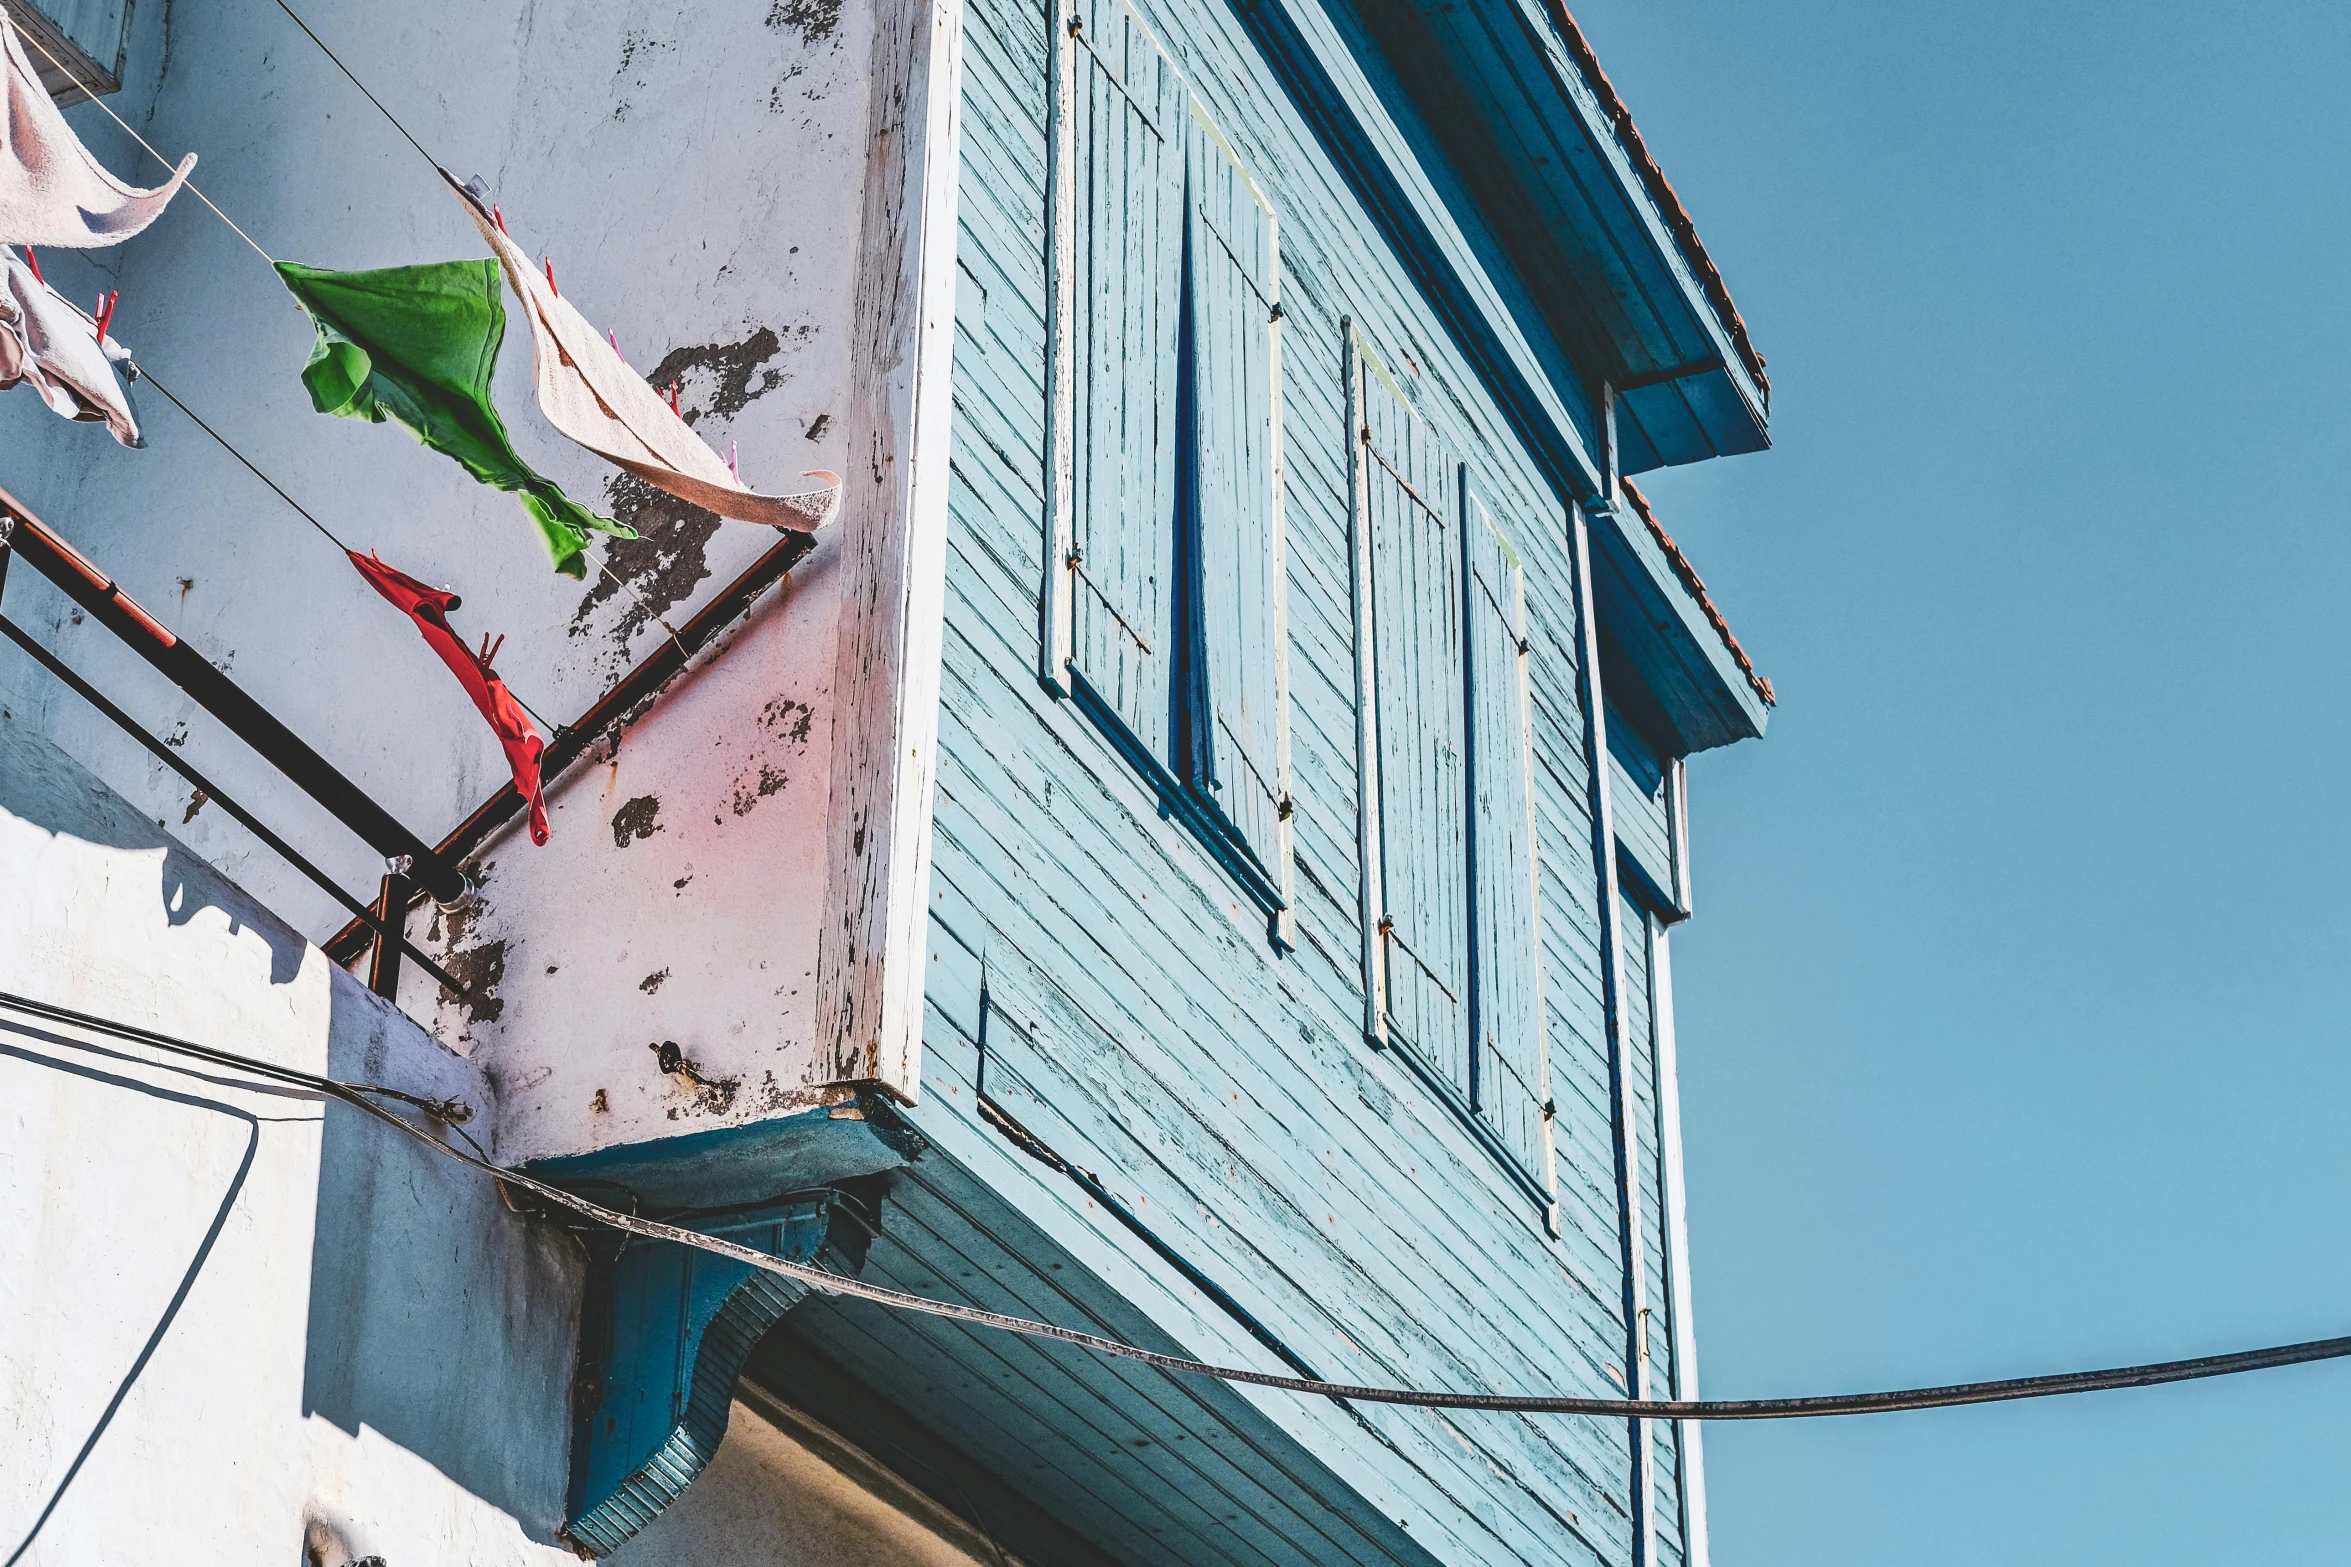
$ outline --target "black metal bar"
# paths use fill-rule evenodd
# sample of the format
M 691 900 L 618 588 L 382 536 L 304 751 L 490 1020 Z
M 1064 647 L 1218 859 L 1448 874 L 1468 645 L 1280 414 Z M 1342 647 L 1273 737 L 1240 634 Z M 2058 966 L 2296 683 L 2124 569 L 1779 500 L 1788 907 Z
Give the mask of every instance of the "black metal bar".
M 395 939 L 391 933 L 404 928 L 412 890 L 409 878 L 397 871 L 388 871 L 383 878 L 374 910 L 375 936 L 368 972 L 368 986 L 375 994 L 396 1004 L 404 939 Z
M 398 926 L 382 920 L 183 759 L 82 678 L 15 623 L 0 614 L 0 634 L 7 637 L 164 764 L 171 768 L 309 879 L 378 933 L 379 939 L 389 937 L 456 998 L 471 1000 L 471 993 L 431 959 L 406 941 Z
M 811 535 L 792 533 L 779 541 L 625 676 L 574 723 L 563 727 L 550 739 L 541 761 L 542 777 L 547 788 L 595 742 L 684 671 L 688 659 L 749 610 L 753 603 L 815 545 Z M 523 801 L 510 781 L 459 824 L 440 844 L 437 851 L 448 864 L 457 865 L 479 849 L 492 833 L 522 812 Z M 329 939 L 323 949 L 340 963 L 354 960 L 366 933 L 356 921 Z
M 434 897 L 446 902 L 462 898 L 469 888 L 460 872 L 297 736 L 265 708 L 117 586 L 107 575 L 44 525 L 4 490 L 0 490 L 0 513 L 13 519 L 11 546 L 62 591 L 387 860 L 408 857 L 415 879 Z

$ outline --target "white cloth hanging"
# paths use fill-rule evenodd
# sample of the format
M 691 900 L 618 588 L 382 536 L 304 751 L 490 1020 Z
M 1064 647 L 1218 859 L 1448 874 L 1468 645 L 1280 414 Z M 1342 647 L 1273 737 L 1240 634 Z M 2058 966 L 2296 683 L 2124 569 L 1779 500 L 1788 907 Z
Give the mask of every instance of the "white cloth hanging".
M 12 22 L 0 8 L 0 46 L 4 46 L 4 115 L 0 115 L 0 244 L 77 248 L 107 247 L 132 237 L 158 218 L 197 161 L 188 153 L 166 184 L 147 190 L 129 186 L 102 168 L 81 143 L 41 83 Z
M 840 477 L 826 470 L 810 472 L 825 488 L 801 494 L 765 495 L 745 489 L 726 463 L 672 410 L 667 402 L 570 303 L 560 297 L 472 191 L 449 180 L 495 253 L 511 287 L 524 303 L 533 333 L 537 395 L 544 414 L 561 434 L 647 482 L 718 515 L 794 531 L 813 532 L 832 516 L 840 499 Z
M 0 256 L 0 391 L 30 384 L 56 414 L 79 421 L 104 422 L 120 444 L 136 449 L 144 443 L 113 365 L 130 361 L 130 352 L 109 334 L 101 343 L 94 321 L 50 288 L 13 252 L 0 252 Z

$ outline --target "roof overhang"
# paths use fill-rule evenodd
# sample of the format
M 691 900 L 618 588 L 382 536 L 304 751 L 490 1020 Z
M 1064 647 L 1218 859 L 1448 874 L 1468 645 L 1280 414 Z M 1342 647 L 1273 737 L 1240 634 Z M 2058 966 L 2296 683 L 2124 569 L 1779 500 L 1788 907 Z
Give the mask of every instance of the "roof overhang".
M 1573 21 L 1558 0 L 1352 0 L 1361 18 L 1571 358 L 1617 394 L 1618 468 L 1626 474 L 1768 446 L 1768 381 L 1727 292 L 1684 212 Z

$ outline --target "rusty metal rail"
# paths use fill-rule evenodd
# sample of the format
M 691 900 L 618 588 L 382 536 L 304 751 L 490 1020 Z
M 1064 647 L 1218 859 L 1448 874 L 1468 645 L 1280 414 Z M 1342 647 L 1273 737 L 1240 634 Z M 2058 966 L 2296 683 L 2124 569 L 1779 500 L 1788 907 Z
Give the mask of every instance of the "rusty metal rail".
M 560 727 L 540 759 L 543 785 L 549 787 L 598 742 L 685 671 L 689 660 L 744 614 L 814 546 L 809 535 L 788 533 L 593 704 L 577 721 Z M 442 862 L 456 867 L 474 854 L 500 829 L 519 817 L 525 803 L 510 781 L 463 820 L 433 850 Z M 370 942 L 370 924 L 356 918 L 322 945 L 330 957 L 345 964 L 356 961 Z M 412 907 L 422 896 L 421 888 L 401 906 Z
M 468 890 L 455 862 L 429 846 L 202 655 L 127 594 L 106 573 L 45 525 L 5 490 L 0 490 L 0 520 L 9 528 L 4 547 L 42 575 L 390 863 L 405 859 L 417 884 L 437 899 L 454 902 Z

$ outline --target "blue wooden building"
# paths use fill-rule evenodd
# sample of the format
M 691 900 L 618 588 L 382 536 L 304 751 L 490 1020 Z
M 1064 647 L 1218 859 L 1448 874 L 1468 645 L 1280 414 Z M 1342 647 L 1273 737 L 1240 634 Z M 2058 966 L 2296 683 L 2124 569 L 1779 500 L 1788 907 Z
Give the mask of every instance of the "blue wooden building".
M 1277 1371 L 1394 1385 L 1691 1396 L 1667 931 L 1689 913 L 1684 758 L 1762 732 L 1771 697 L 1627 474 L 1764 447 L 1768 383 L 1720 279 L 1573 22 L 1557 5 L 1219 0 L 970 0 L 963 22 L 950 501 L 920 1103 L 902 1112 L 931 1151 L 897 1173 L 865 1275 Z M 1182 1380 L 874 1308 L 817 1301 L 798 1308 L 754 1358 L 752 1375 L 1028 1516 L 1027 1552 L 1115 1562 L 1687 1562 L 1704 1559 L 1698 1436 L 1666 1424 L 1359 1409 Z
M 488 168 L 503 212 L 716 442 L 848 475 L 841 515 L 806 550 L 628 487 L 514 415 L 530 395 L 513 352 L 498 392 L 532 461 L 642 532 L 583 585 L 502 550 L 512 507 L 382 433 L 309 418 L 295 375 L 309 338 L 264 267 L 188 202 L 108 267 L 141 359 L 358 542 L 493 608 L 517 691 L 581 722 L 550 781 L 551 847 L 518 843 L 488 742 L 462 753 L 445 675 L 313 546 L 246 474 L 153 404 L 147 453 L 100 451 L 41 410 L 8 405 L 8 487 L 174 623 L 467 874 L 465 899 L 406 903 L 408 937 L 470 987 L 455 1000 L 416 966 L 376 965 L 375 992 L 465 1058 L 487 1146 L 591 1197 L 886 1285 L 1278 1375 L 1455 1391 L 1695 1397 L 1668 946 L 1691 909 L 1686 758 L 1763 733 L 1772 698 L 1633 476 L 1767 446 L 1768 380 L 1718 273 L 1573 19 L 1550 0 L 726 0 L 655 19 L 634 0 L 575 0 L 563 29 L 532 31 L 526 5 L 311 3 L 308 21 L 462 173 Z M 802 1288 L 697 1251 L 583 1237 L 576 1269 L 551 1241 L 504 1329 L 577 1347 L 568 1418 L 514 1414 L 513 1500 L 417 1435 L 415 1449 L 555 1548 L 639 1551 L 712 1462 L 740 1392 L 816 1420 L 1029 1564 L 1704 1564 L 1700 1433 L 1668 1423 L 1361 1406 L 1190 1377 Z M 159 144 L 203 146 L 210 189 L 278 253 L 357 267 L 479 244 L 445 185 L 270 8 L 220 20 L 43 0 L 51 26 Z M 9 668 L 8 705 L 349 968 L 368 938 L 117 736 Z M 6 612 L 165 730 L 202 719 L 20 568 Z M 390 1393 L 329 1411 L 349 1430 L 430 1428 Z M 327 645 L 370 683 L 272 673 Z M 248 804 L 307 811 L 279 782 L 227 771 Z M 311 852 L 352 885 L 382 866 L 332 843 Z M 91 143 L 128 170 L 139 149 L 78 109 Z

